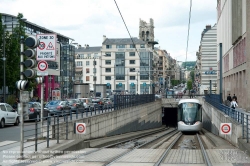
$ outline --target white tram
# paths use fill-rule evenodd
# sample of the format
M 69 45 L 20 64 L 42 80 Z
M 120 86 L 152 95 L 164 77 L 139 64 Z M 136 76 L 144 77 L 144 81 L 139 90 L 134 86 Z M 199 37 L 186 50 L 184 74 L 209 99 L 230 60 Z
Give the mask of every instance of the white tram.
M 199 101 L 200 100 L 194 99 L 181 99 L 178 104 L 178 130 L 184 132 L 197 132 L 201 130 L 202 128 L 202 106 Z

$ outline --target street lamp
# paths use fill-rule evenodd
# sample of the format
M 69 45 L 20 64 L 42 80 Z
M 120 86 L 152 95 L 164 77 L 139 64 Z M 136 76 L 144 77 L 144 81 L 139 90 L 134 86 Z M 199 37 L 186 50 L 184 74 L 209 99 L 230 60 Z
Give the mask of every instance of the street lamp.
M 3 91 L 3 99 L 4 99 L 3 101 L 5 104 L 6 100 L 6 68 L 5 70 L 6 65 L 6 61 L 5 48 L 5 25 L 8 25 L 5 23 L 13 23 L 18 24 L 18 23 L 17 21 L 13 21 L 5 22 L 5 21 L 4 19 L 0 20 L 2 21 L 3 29 L 3 34 L 2 38 L 3 42 L 3 58 L 1 58 L 3 61 L 3 66 L 4 70 L 3 68 L 4 76 Z M 22 19 L 20 20 L 24 21 L 27 19 Z

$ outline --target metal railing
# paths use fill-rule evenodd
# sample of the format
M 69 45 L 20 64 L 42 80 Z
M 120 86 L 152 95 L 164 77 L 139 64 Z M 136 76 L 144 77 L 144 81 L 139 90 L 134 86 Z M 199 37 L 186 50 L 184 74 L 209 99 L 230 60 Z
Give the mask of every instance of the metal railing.
M 29 144 L 23 148 L 29 148 L 33 146 L 35 151 L 39 150 L 38 149 L 38 145 L 46 142 L 47 148 L 50 147 L 50 141 L 55 139 L 58 144 L 60 139 L 64 138 L 68 140 L 69 135 L 74 129 L 69 127 L 69 123 L 73 120 L 81 119 L 89 117 L 116 110 L 126 108 L 143 104 L 155 101 L 155 97 L 154 94 L 145 94 L 141 95 L 114 95 L 114 104 L 101 105 L 97 104 L 92 107 L 85 109 L 77 109 L 76 111 L 68 110 L 57 111 L 52 114 L 48 113 L 48 117 L 43 117 L 43 128 L 39 122 L 41 119 L 39 115 L 34 119 L 29 119 L 29 121 L 35 121 L 35 123 L 30 124 L 25 122 L 24 132 L 25 138 Z M 60 125 L 64 125 L 62 126 L 65 127 L 65 131 L 60 131 Z M 35 142 L 29 142 L 33 140 Z
M 249 137 L 250 134 L 249 129 L 250 131 L 249 123 L 250 117 L 250 113 L 247 113 L 242 110 L 230 108 L 230 107 L 224 104 L 221 104 L 219 98 L 220 100 L 220 95 L 215 94 L 205 95 L 205 101 L 209 103 L 219 110 L 227 115 L 231 118 L 236 121 L 242 125 L 242 138 L 247 140 L 247 144 L 248 143 L 250 138 Z
M 152 102 L 156 101 L 155 100 L 155 95 L 153 94 L 140 94 L 136 95 L 114 95 L 114 110 L 117 110 L 126 108 L 136 106 L 147 103 Z

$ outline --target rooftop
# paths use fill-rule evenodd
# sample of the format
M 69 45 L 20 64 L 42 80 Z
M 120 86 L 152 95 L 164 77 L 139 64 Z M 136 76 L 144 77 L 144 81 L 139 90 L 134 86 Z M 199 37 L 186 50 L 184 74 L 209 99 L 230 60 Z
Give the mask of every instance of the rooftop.
M 117 44 L 145 44 L 147 43 L 137 38 L 132 38 L 132 39 L 131 41 L 131 38 L 111 38 L 113 39 L 106 38 L 104 42 L 102 44 L 106 45 Z M 132 41 L 133 40 L 133 43 Z

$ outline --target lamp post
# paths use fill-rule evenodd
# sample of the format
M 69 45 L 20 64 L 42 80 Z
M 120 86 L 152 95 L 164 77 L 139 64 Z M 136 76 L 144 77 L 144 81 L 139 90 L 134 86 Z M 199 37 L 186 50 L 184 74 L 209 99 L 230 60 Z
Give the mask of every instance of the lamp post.
M 138 87 L 139 79 L 139 75 L 138 77 L 139 71 L 138 69 L 137 74 L 137 95 L 138 93 L 138 88 L 139 86 Z
M 3 68 L 4 76 L 3 91 L 3 101 L 5 104 L 6 100 L 6 68 L 5 70 L 6 62 L 5 47 L 5 25 L 6 25 L 3 19 L 2 18 L 2 23 L 4 27 L 3 28 L 3 38 L 2 36 L 3 40 L 3 59 L 2 57 L 3 63 Z
M 94 95 L 96 98 L 96 58 L 94 56 Z

